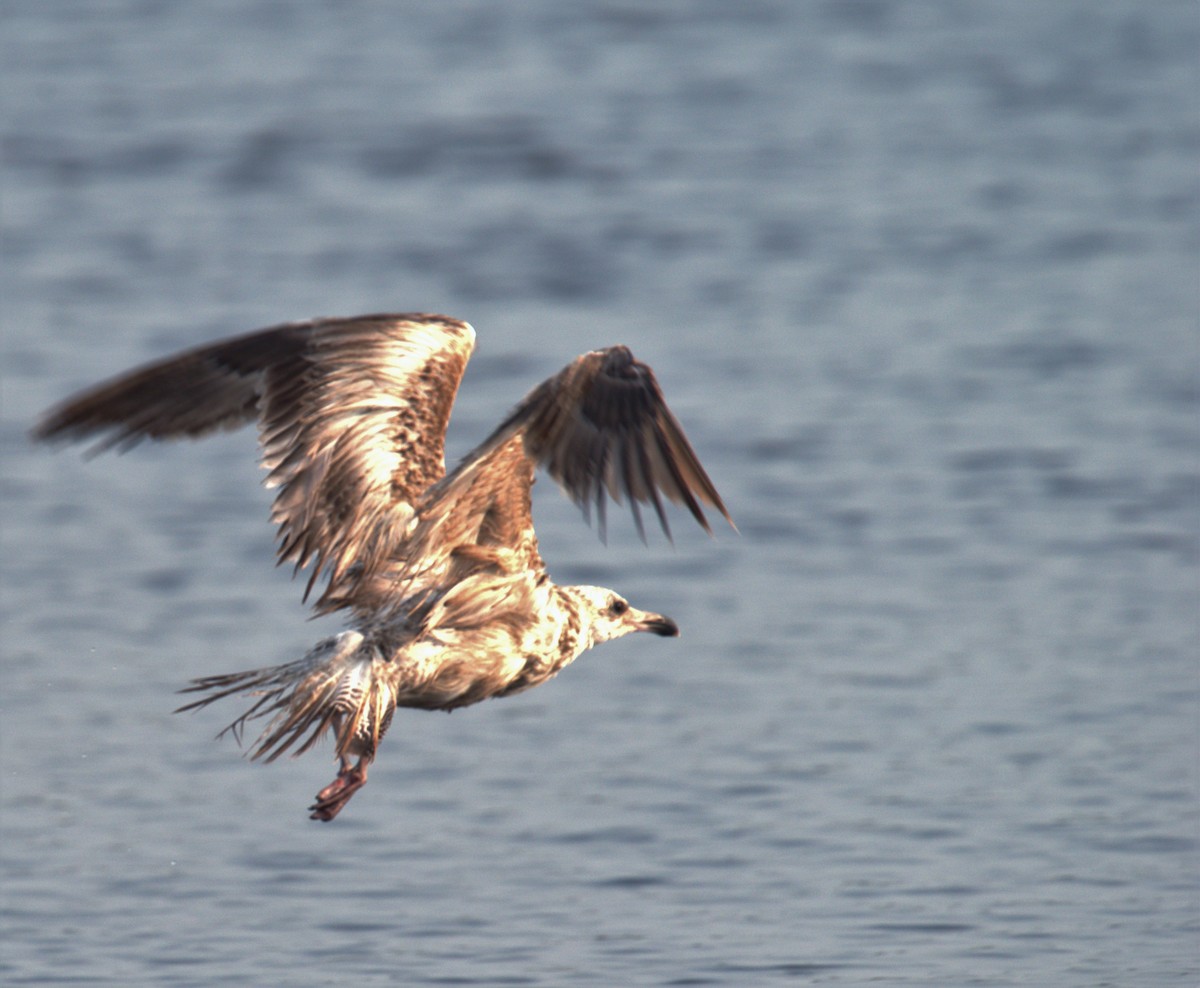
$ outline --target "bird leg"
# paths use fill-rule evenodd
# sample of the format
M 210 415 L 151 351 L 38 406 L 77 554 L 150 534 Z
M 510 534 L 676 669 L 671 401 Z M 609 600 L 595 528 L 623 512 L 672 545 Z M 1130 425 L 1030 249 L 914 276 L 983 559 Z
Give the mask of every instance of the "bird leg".
M 348 759 L 343 757 L 337 777 L 317 794 L 315 803 L 308 808 L 313 811 L 309 819 L 325 821 L 332 821 L 347 802 L 367 782 L 367 758 L 360 758 L 352 768 Z

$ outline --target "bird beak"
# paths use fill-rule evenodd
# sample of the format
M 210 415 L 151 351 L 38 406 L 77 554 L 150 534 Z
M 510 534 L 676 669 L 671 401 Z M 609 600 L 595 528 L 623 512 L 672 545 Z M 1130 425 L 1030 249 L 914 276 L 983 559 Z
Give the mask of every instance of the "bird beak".
M 679 628 L 673 620 L 665 616 L 647 612 L 639 612 L 635 623 L 636 630 L 650 632 L 660 636 L 669 637 L 675 637 L 679 635 Z

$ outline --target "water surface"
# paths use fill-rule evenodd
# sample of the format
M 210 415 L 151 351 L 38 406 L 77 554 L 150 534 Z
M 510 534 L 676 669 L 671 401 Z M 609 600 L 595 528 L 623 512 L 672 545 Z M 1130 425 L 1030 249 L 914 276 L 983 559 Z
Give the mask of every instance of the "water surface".
M 3 710 L 2 979 L 8 984 L 766 985 L 770 984 L 1185 985 L 1200 975 L 1197 947 L 1198 349 L 1197 12 L 1192 3 L 596 3 L 571 4 L 9 3 L 0 48 L 4 74 Z M 681 623 L 679 641 L 627 640 L 596 650 L 541 690 L 446 716 L 411 712 L 398 717 L 366 789 L 332 826 L 310 824 L 302 808 L 331 775 L 326 751 L 264 768 L 210 738 L 238 709 L 170 715 L 186 679 L 291 659 L 338 621 L 305 622 L 299 587 L 271 566 L 272 536 L 250 434 L 96 460 L 30 447 L 25 434 L 40 409 L 101 376 L 212 337 L 309 315 L 409 309 L 444 311 L 472 322 L 481 335 L 450 433 L 453 455 L 469 449 L 524 391 L 584 349 L 624 341 L 652 365 L 740 525 L 711 541 L 676 515 L 674 548 L 614 520 L 606 549 L 544 481 L 536 505 L 542 548 L 558 580 L 602 582 Z

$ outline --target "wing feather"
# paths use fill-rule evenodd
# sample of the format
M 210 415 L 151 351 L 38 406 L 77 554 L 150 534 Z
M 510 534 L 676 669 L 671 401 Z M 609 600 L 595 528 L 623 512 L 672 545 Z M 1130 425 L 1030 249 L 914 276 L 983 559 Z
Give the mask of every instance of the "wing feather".
M 407 601 L 430 600 L 477 574 L 504 576 L 522 573 L 539 574 L 545 570 L 534 530 L 531 509 L 531 490 L 534 479 L 534 464 L 527 456 L 520 436 L 511 436 L 505 441 L 467 456 L 454 472 L 427 490 L 418 507 L 415 523 L 406 542 L 375 581 L 362 581 L 355 589 L 354 609 L 368 613 Z
M 311 324 L 286 324 L 190 350 L 134 370 L 80 393 L 48 412 L 32 433 L 37 440 L 100 438 L 96 452 L 116 446 L 124 450 L 143 440 L 201 436 L 216 430 L 235 428 L 256 419 L 266 371 L 273 367 L 293 367 L 312 330 Z
M 276 388 L 270 374 L 260 428 L 269 486 L 280 488 L 271 512 L 280 529 L 280 560 L 293 562 L 297 570 L 313 563 L 309 592 L 321 573 L 329 572 L 329 585 L 317 607 L 325 611 L 335 598 L 344 599 L 403 543 L 422 493 L 445 474 L 444 437 L 455 395 L 474 342 L 474 332 L 467 324 L 435 315 L 338 320 L 325 326 L 304 354 L 310 368 L 302 381 L 280 381 Z
M 606 520 L 606 495 L 619 504 L 628 499 L 638 531 L 645 538 L 640 506 L 649 503 L 668 537 L 671 531 L 662 498 L 685 505 L 703 528 L 712 531 L 700 505 L 713 508 L 733 525 L 730 515 L 665 401 L 649 366 L 636 361 L 625 346 L 587 353 L 532 390 L 495 431 L 419 501 L 413 532 L 376 587 L 360 594 L 360 606 L 369 610 L 402 585 L 406 597 L 441 592 L 470 575 L 489 569 L 497 575 L 545 570 L 533 528 L 530 493 L 536 465 L 545 468 L 571 498 L 587 512 L 594 507 L 602 535 Z
M 712 531 L 701 505 L 708 505 L 733 525 L 729 513 L 664 398 L 651 367 L 636 360 L 625 346 L 617 346 L 587 353 L 530 392 L 480 448 L 484 450 L 517 432 L 523 436 L 526 453 L 555 479 L 569 497 L 586 511 L 595 504 L 602 535 L 605 526 L 604 493 L 619 504 L 627 498 L 640 534 L 644 534 L 639 505 L 650 504 L 669 538 L 670 532 L 662 497 L 685 506 L 705 531 Z
M 585 354 L 535 388 L 448 477 L 444 471 L 444 434 L 454 399 L 475 339 L 470 325 L 444 317 L 418 314 L 369 316 L 288 324 L 202 347 L 142 368 L 75 397 L 50 413 L 34 433 L 39 439 L 96 435 L 123 448 L 143 440 L 197 435 L 257 418 L 268 485 L 277 489 L 271 515 L 279 527 L 279 561 L 312 568 L 306 596 L 323 573 L 330 579 L 316 607 L 320 612 L 349 607 L 363 615 L 428 599 L 476 575 L 542 574 L 544 566 L 533 529 L 530 492 L 536 467 L 543 467 L 586 513 L 594 508 L 602 537 L 605 531 L 607 499 L 629 503 L 638 532 L 645 538 L 641 505 L 649 505 L 670 538 L 665 500 L 683 505 L 705 530 L 712 532 L 703 505 L 733 520 L 665 400 L 652 370 L 621 345 Z
M 322 600 L 343 597 L 403 540 L 423 491 L 445 475 L 444 435 L 457 389 L 474 343 L 474 331 L 466 323 L 436 315 L 406 314 L 317 320 L 280 326 L 198 348 L 139 369 L 83 393 L 51 412 L 33 433 L 39 439 L 102 437 L 100 448 L 126 448 L 146 438 L 194 437 L 257 419 L 268 486 L 277 489 L 271 516 L 279 527 L 279 561 L 313 567 L 306 596 L 323 573 L 331 579 Z

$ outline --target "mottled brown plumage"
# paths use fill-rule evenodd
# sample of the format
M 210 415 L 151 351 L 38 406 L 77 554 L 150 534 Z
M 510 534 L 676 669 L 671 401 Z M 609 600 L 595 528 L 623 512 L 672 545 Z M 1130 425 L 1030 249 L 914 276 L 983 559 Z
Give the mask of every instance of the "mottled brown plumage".
M 36 439 L 101 437 L 100 448 L 127 448 L 142 440 L 197 436 L 257 419 L 268 485 L 278 488 L 271 515 L 279 527 L 279 561 L 312 568 L 307 593 L 326 576 L 316 611 L 350 610 L 352 629 L 319 643 L 303 659 L 280 666 L 196 680 L 186 691 L 206 694 L 180 710 L 191 710 L 236 693 L 258 698 L 228 729 L 239 737 L 248 720 L 272 717 L 249 754 L 269 761 L 290 750 L 300 754 L 331 729 L 342 769 L 313 805 L 313 818 L 330 820 L 366 780 L 366 770 L 397 706 L 447 710 L 524 690 L 545 681 L 591 646 L 637 630 L 676 635 L 674 621 L 635 608 L 605 588 L 556 586 L 547 576 L 532 525 L 530 494 L 536 466 L 542 466 L 585 511 L 595 508 L 603 529 L 605 498 L 628 499 L 641 532 L 640 504 L 650 504 L 667 531 L 663 498 L 683 504 L 707 531 L 702 504 L 730 516 L 663 398 L 652 371 L 622 346 L 589 352 L 534 389 L 450 475 L 445 473 L 443 436 L 475 335 L 470 325 L 443 316 L 408 314 L 319 320 L 285 325 L 194 349 L 140 369 L 83 393 L 48 414 L 35 431 Z

